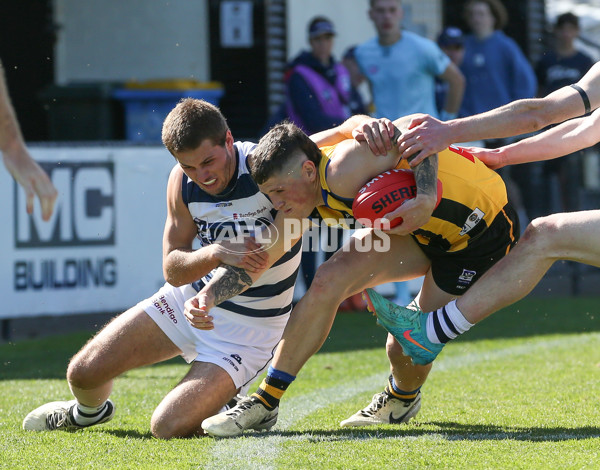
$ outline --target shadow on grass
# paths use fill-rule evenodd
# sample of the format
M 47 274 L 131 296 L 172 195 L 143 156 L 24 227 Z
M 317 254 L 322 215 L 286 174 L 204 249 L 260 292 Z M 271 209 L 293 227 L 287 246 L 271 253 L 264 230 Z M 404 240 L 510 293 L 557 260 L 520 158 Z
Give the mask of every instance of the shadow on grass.
M 600 438 L 600 427 L 587 426 L 579 427 L 511 427 L 488 425 L 478 425 L 449 422 L 435 422 L 421 423 L 419 427 L 412 426 L 400 429 L 382 428 L 345 430 L 313 430 L 305 432 L 295 431 L 276 431 L 268 433 L 254 433 L 243 435 L 247 437 L 266 438 L 275 435 L 285 437 L 299 437 L 313 442 L 324 441 L 365 440 L 374 439 L 413 438 L 429 436 L 436 436 L 446 440 L 457 441 L 514 440 L 540 442 L 555 442 L 573 440 L 581 440 L 595 438 Z
M 109 429 L 102 429 L 102 433 L 110 434 L 116 437 L 126 439 L 149 440 L 155 440 L 155 438 L 150 431 L 144 432 L 140 432 L 136 430 Z
M 479 425 L 449 422 L 432 421 L 400 428 L 393 428 L 389 426 L 378 428 L 324 430 L 314 429 L 307 431 L 282 431 L 260 432 L 248 432 L 239 437 L 262 439 L 277 437 L 301 439 L 312 442 L 330 442 L 356 440 L 415 438 L 433 436 L 450 441 L 485 441 L 508 440 L 539 442 L 554 442 L 600 438 L 600 427 L 587 426 L 579 427 L 512 427 L 488 425 Z M 142 432 L 135 430 L 113 429 L 97 429 L 103 433 L 110 434 L 118 438 L 144 440 L 156 440 L 150 431 Z M 212 439 L 207 436 L 184 438 L 185 440 L 200 439 Z M 220 440 L 232 440 L 238 437 L 216 439 Z
M 525 299 L 493 315 L 477 325 L 461 337 L 459 341 L 472 341 L 484 339 L 528 337 L 532 335 L 582 333 L 600 331 L 600 298 L 579 298 Z M 0 380 L 31 379 L 64 379 L 69 360 L 91 336 L 91 332 L 83 332 L 69 335 L 30 340 L 0 345 Z M 331 331 L 321 351 L 326 352 L 340 352 L 364 349 L 384 348 L 387 332 L 376 324 L 375 316 L 365 313 L 343 313 L 338 315 Z M 181 359 L 177 358 L 154 366 L 158 368 L 164 365 L 185 364 Z

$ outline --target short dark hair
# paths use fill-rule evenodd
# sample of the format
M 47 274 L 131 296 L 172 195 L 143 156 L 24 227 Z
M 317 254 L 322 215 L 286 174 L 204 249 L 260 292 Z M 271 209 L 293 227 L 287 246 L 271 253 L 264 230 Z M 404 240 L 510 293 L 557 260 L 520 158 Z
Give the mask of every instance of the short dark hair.
M 503 3 L 499 0 L 468 0 L 464 7 L 465 16 L 466 15 L 471 5 L 475 3 L 483 3 L 489 6 L 491 12 L 495 19 L 495 23 L 494 27 L 496 30 L 500 30 L 504 28 L 508 22 L 509 17 L 508 12 L 506 8 Z
M 193 150 L 200 146 L 204 140 L 210 139 L 213 145 L 224 146 L 228 127 L 226 119 L 217 107 L 203 100 L 190 98 L 183 98 L 171 111 L 164 120 L 162 131 L 162 141 L 166 148 L 174 156 L 179 152 Z
M 370 9 L 371 8 L 373 8 L 375 3 L 378 0 L 369 0 Z M 400 4 L 402 3 L 401 0 L 395 0 Z
M 566 24 L 570 24 L 575 27 L 579 29 L 579 17 L 571 12 L 567 12 L 560 15 L 556 18 L 555 25 L 556 28 L 559 28 Z
M 298 127 L 289 121 L 285 121 L 273 127 L 265 136 L 263 136 L 260 140 L 257 146 L 253 151 L 251 156 L 248 160 L 250 173 L 252 177 L 257 184 L 262 184 L 274 175 L 282 170 L 291 160 L 292 155 L 297 151 L 301 151 L 318 167 L 321 157 L 321 152 L 316 144 Z

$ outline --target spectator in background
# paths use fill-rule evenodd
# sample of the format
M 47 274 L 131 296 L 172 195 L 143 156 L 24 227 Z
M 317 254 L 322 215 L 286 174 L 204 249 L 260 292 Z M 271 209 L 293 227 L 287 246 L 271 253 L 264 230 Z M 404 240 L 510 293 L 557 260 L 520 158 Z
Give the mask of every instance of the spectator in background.
M 536 73 L 538 81 L 538 96 L 542 97 L 563 87 L 579 81 L 593 65 L 593 60 L 587 55 L 575 48 L 574 42 L 580 32 L 578 17 L 571 12 L 558 15 L 554 27 L 554 48 L 545 51 L 536 68 Z M 582 186 L 582 151 L 578 151 L 567 158 L 549 160 L 542 163 L 543 173 L 545 182 L 551 181 L 553 176 L 557 177 L 560 189 L 560 207 L 556 210 L 550 206 L 551 200 L 546 197 L 541 199 L 545 202 L 541 215 L 546 215 L 552 212 L 575 211 L 581 209 L 581 200 L 578 188 Z M 552 194 L 547 189 L 544 194 Z
M 465 54 L 461 68 L 466 80 L 465 94 L 460 111 L 460 116 L 468 116 L 484 112 L 518 99 L 531 98 L 535 96 L 537 85 L 535 74 L 531 65 L 515 41 L 507 36 L 501 31 L 509 20 L 507 11 L 500 0 L 467 0 L 464 11 L 466 20 L 472 32 L 465 37 Z M 506 168 L 500 171 L 507 187 L 510 200 L 519 213 L 521 227 L 525 227 L 529 219 L 523 201 L 534 201 L 534 194 L 530 194 L 531 182 L 531 168 L 526 166 L 512 169 Z M 505 139 L 484 141 L 487 148 L 494 148 L 507 144 Z
M 419 112 L 438 115 L 435 102 L 435 77 L 449 83 L 449 88 L 442 118 L 454 117 L 459 109 L 464 89 L 464 79 L 460 71 L 433 41 L 401 29 L 403 14 L 401 0 L 370 0 L 369 16 L 378 32 L 376 37 L 356 47 L 355 56 L 362 72 L 369 81 L 375 107 L 375 116 L 395 119 L 401 116 Z
M 310 135 L 340 124 L 353 114 L 365 114 L 364 106 L 357 102 L 358 92 L 352 89 L 350 73 L 343 64 L 336 61 L 332 54 L 336 32 L 334 25 L 329 19 L 323 16 L 317 16 L 309 22 L 307 31 L 310 51 L 303 51 L 292 60 L 286 73 L 286 94 L 285 113 L 290 120 Z M 308 289 L 316 272 L 318 249 L 314 246 L 308 245 L 302 255 L 302 272 L 306 289 Z M 329 258 L 341 244 L 343 234 L 338 228 L 324 228 L 325 243 L 325 259 Z M 318 236 L 309 237 L 310 241 L 319 240 Z M 312 229 L 319 231 L 320 226 Z M 362 304 L 355 306 L 361 308 Z
M 57 196 L 57 191 L 47 175 L 31 156 L 26 146 L 13 108 L 11 103 L 6 84 L 3 65 L 0 60 L 0 148 L 6 168 L 13 177 L 25 190 L 27 201 L 26 207 L 29 214 L 33 213 L 34 198 L 36 194 L 40 200 L 43 220 L 49 220 L 52 214 Z
M 377 37 L 357 46 L 354 55 L 363 74 L 369 82 L 374 105 L 374 116 L 388 118 L 392 120 L 402 116 L 420 112 L 439 116 L 443 119 L 455 118 L 464 92 L 464 78 L 460 71 L 440 49 L 435 42 L 411 32 L 402 30 L 403 8 L 400 0 L 370 0 L 369 16 L 377 31 Z M 449 86 L 442 112 L 438 113 L 435 97 L 435 83 L 436 77 Z M 403 305 L 411 301 L 407 284 L 396 282 L 395 301 Z
M 465 36 L 465 53 L 461 68 L 466 80 L 465 92 L 460 112 L 461 116 L 468 116 L 490 110 L 517 99 L 534 97 L 537 85 L 533 69 L 516 42 L 501 31 L 508 22 L 508 13 L 500 0 L 469 0 L 465 6 L 465 16 L 472 33 Z
M 356 46 L 350 46 L 344 53 L 342 59 L 342 63 L 349 72 L 351 84 L 351 90 L 350 107 L 352 114 L 362 114 L 366 115 L 370 114 L 369 100 L 364 97 L 360 90 L 361 85 L 366 82 L 366 78 L 362 73 L 356 61 L 355 54 Z
M 336 32 L 333 23 L 325 17 L 319 16 L 311 20 L 308 27 L 308 37 L 311 51 L 304 51 L 292 60 L 285 77 L 287 97 L 286 108 L 288 118 L 306 132 L 310 134 L 324 130 L 340 124 L 352 115 L 350 107 L 351 93 L 351 86 L 350 75 L 347 69 L 333 57 L 332 52 Z
M 453 64 L 460 68 L 464 58 L 464 35 L 461 29 L 452 26 L 448 26 L 438 35 L 437 43 L 442 51 L 449 57 Z M 449 88 L 449 83 L 436 77 L 436 85 L 435 89 L 436 97 L 436 106 L 439 114 L 443 113 Z

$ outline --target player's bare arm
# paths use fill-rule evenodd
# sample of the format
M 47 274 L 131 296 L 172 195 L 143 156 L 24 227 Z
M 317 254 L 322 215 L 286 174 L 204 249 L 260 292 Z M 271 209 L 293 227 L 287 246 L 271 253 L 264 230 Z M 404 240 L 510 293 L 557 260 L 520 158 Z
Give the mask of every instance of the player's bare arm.
M 259 250 L 260 246 L 250 236 L 242 242 L 245 244 L 234 249 L 227 242 L 217 243 L 194 250 L 192 246 L 193 241 L 197 234 L 197 227 L 182 199 L 180 190 L 183 173 L 179 166 L 175 166 L 170 174 L 167 189 L 167 215 L 163 237 L 163 273 L 166 281 L 175 286 L 179 286 L 193 282 L 203 277 L 222 263 L 230 264 L 245 268 L 250 271 L 263 269 L 266 262 L 266 255 Z
M 512 144 L 496 149 L 484 149 L 472 148 L 473 154 L 480 159 L 489 167 L 494 169 L 509 165 L 554 159 L 592 146 L 600 141 L 600 108 L 588 116 L 570 120 L 539 134 Z
M 58 193 L 47 174 L 31 156 L 25 144 L 9 95 L 5 82 L 3 65 L 0 60 L 0 150 L 5 166 L 18 184 L 22 186 L 26 194 L 26 209 L 29 214 L 33 213 L 35 195 L 39 198 L 40 202 L 43 220 L 49 220 L 53 212 Z
M 420 115 L 415 117 L 410 124 L 410 129 L 400 138 L 399 147 L 403 159 L 414 155 L 413 166 L 431 155 L 442 150 L 452 143 L 513 136 L 520 135 L 540 130 L 550 125 L 580 116 L 600 106 L 600 62 L 594 65 L 575 86 L 566 86 L 542 98 L 519 100 L 481 114 L 446 122 L 442 122 L 428 115 Z
M 268 261 L 263 270 L 257 271 L 249 271 L 242 268 L 229 265 L 223 265 L 219 266 L 210 282 L 194 297 L 185 302 L 185 315 L 188 320 L 196 329 L 214 329 L 213 318 L 209 314 L 211 308 L 243 292 L 259 279 L 262 274 L 284 255 L 287 249 L 299 241 L 302 234 L 290 234 L 286 227 L 284 214 L 279 212 L 271 226 L 264 227 L 261 239 L 275 240 L 270 245 L 263 248 L 268 257 Z M 304 224 L 307 228 L 309 224 Z

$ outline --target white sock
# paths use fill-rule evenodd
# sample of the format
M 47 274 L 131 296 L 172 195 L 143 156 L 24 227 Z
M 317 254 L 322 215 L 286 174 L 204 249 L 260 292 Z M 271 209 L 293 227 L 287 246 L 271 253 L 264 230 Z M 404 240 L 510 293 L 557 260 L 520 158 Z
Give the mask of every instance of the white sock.
M 456 305 L 456 300 L 453 300 L 445 306 L 435 311 L 428 314 L 427 323 L 427 336 L 430 342 L 438 344 L 445 343 L 452 339 L 469 330 L 474 325 L 467 321 Z
M 80 425 L 87 425 L 94 424 L 103 414 L 105 410 L 107 405 L 107 401 L 106 401 L 97 407 L 91 407 L 87 406 L 77 403 L 73 413 L 76 423 Z

